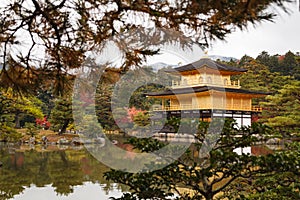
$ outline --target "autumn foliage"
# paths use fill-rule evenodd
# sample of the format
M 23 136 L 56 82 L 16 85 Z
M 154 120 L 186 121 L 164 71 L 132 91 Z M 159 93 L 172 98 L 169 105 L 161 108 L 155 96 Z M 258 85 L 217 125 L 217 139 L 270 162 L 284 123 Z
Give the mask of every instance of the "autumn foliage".
M 36 119 L 36 125 L 38 125 L 45 129 L 49 129 L 49 128 L 51 124 L 47 119 L 47 118 L 45 115 L 43 119 Z

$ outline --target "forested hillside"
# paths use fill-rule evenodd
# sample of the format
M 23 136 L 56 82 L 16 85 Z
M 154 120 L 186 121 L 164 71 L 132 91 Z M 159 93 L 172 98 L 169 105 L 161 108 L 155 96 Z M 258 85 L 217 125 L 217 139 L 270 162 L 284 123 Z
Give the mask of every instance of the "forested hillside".
M 250 57 L 246 55 L 242 57 L 239 61 L 227 63 L 249 70 L 246 73 L 235 78 L 239 78 L 242 84 L 242 88 L 254 90 L 259 90 L 273 93 L 265 98 L 259 100 L 260 104 L 263 108 L 263 112 L 260 121 L 264 122 L 269 125 L 277 129 L 281 134 L 285 136 L 296 133 L 299 134 L 300 122 L 300 67 L 300 57 L 299 52 L 295 53 L 289 51 L 284 55 L 269 55 L 267 52 L 263 51 L 255 58 Z M 258 102 L 254 102 L 254 104 Z

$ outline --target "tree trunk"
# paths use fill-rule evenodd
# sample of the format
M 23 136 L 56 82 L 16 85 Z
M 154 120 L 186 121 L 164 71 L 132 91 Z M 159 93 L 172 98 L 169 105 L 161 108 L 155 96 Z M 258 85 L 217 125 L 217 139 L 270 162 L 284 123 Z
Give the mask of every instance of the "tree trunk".
M 204 175 L 203 184 L 203 185 L 205 192 L 204 196 L 206 200 L 213 200 L 213 197 L 214 195 L 212 186 L 209 182 L 208 178 L 205 176 Z
M 20 125 L 20 113 L 17 112 L 15 115 L 15 128 L 21 128 Z
M 212 192 L 208 192 L 210 193 L 207 193 L 204 195 L 206 200 L 213 200 L 213 196 L 214 196 Z
M 59 132 L 59 136 L 60 135 L 66 132 L 66 129 L 69 124 L 70 120 L 71 119 L 67 119 L 67 121 L 66 119 L 62 127 Z

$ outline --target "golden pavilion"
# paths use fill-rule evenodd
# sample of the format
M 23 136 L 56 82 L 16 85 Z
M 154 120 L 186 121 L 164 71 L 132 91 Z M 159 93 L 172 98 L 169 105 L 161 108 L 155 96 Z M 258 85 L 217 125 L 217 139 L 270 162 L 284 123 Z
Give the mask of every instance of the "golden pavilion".
M 157 119 L 165 117 L 169 118 L 172 116 L 187 118 L 198 118 L 203 121 L 210 121 L 214 117 L 234 118 L 239 126 L 250 126 L 252 122 L 251 118 L 261 112 L 261 108 L 252 106 L 252 99 L 268 95 L 268 93 L 241 89 L 240 80 L 233 80 L 232 76 L 241 74 L 246 72 L 248 70 L 226 65 L 212 60 L 206 56 L 195 62 L 175 68 L 167 70 L 168 73 L 180 76 L 177 82 L 173 80 L 171 86 L 163 92 L 155 92 L 147 94 L 148 98 L 157 98 L 161 100 L 161 105 L 157 105 L 153 107 L 153 111 Z

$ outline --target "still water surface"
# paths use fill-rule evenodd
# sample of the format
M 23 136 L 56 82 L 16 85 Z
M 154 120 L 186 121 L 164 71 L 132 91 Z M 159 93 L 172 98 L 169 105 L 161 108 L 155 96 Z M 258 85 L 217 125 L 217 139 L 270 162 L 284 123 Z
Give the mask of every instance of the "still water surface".
M 79 200 L 83 199 L 94 200 L 106 200 L 110 197 L 119 197 L 127 190 L 125 186 L 105 180 L 103 174 L 110 169 L 98 161 L 83 147 L 61 146 L 47 146 L 49 147 L 36 146 L 32 147 L 28 146 L 11 146 L 0 144 L 0 161 L 4 164 L 0 169 L 0 200 L 12 199 L 19 200 Z M 236 153 L 249 153 L 253 155 L 259 155 L 272 153 L 274 149 L 264 146 L 255 146 L 241 149 L 236 149 Z
M 119 197 L 126 188 L 115 183 L 108 182 L 102 175 L 110 169 L 102 164 L 91 156 L 83 147 L 78 148 L 51 146 L 44 148 L 35 146 L 33 150 L 28 146 L 9 146 L 1 144 L 0 147 L 0 161 L 4 164 L 0 169 L 0 199 L 33 200 L 57 200 L 78 200 L 84 199 L 93 200 L 105 200 L 111 197 Z

